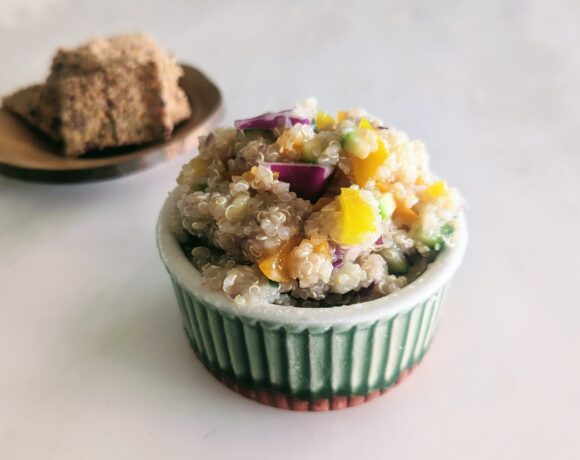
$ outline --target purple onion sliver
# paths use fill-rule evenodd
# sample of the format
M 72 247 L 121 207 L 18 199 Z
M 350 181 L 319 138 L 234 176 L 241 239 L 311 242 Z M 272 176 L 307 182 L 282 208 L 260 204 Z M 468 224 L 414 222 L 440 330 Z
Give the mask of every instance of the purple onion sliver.
M 377 239 L 377 240 L 374 244 L 378 246 L 382 245 L 384 244 L 384 240 L 382 236 Z
M 264 129 L 271 130 L 277 128 L 288 128 L 296 124 L 310 124 L 311 122 L 309 119 L 297 117 L 298 116 L 291 115 L 291 111 L 274 112 L 270 112 L 262 114 L 258 116 L 246 119 L 238 120 L 234 121 L 234 126 L 238 129 L 244 130 L 245 129 Z
M 343 257 L 345 252 L 339 245 L 332 241 L 329 242 L 332 253 L 332 264 L 333 268 L 339 268 L 344 264 L 344 260 Z

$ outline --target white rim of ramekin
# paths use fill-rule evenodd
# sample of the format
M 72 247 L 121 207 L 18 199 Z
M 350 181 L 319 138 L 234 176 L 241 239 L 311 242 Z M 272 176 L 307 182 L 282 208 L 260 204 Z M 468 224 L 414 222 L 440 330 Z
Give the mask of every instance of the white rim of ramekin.
M 463 214 L 459 217 L 457 225 L 452 237 L 451 245 L 447 245 L 421 276 L 411 283 L 398 291 L 381 298 L 366 302 L 342 306 L 322 308 L 302 308 L 265 303 L 237 305 L 222 292 L 214 291 L 203 286 L 201 275 L 185 255 L 171 228 L 171 215 L 175 207 L 175 194 L 171 193 L 165 202 L 160 213 L 157 228 L 157 242 L 160 255 L 166 267 L 180 286 L 226 314 L 248 318 L 253 320 L 307 327 L 327 327 L 372 322 L 378 319 L 391 317 L 408 310 L 422 302 L 448 282 L 461 263 L 468 239 L 465 218 Z

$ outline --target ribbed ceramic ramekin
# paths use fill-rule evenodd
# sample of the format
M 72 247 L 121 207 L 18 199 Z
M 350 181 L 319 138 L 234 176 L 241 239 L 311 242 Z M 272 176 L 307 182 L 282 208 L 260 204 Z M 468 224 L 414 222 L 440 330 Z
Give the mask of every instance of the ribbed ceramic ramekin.
M 171 194 L 161 212 L 158 224 L 158 245 L 161 257 L 171 277 L 183 319 L 185 331 L 196 354 L 210 372 L 232 389 L 256 401 L 278 407 L 296 410 L 331 410 L 356 405 L 374 398 L 399 382 L 422 359 L 432 340 L 439 319 L 441 302 L 447 283 L 461 262 L 467 241 L 467 234 L 463 217 L 454 233 L 452 246 L 447 246 L 421 277 L 398 292 L 383 298 L 359 304 L 329 308 L 297 308 L 269 304 L 237 306 L 222 293 L 208 290 L 203 286 L 199 272 L 191 265 L 170 228 L 170 217 L 175 205 Z

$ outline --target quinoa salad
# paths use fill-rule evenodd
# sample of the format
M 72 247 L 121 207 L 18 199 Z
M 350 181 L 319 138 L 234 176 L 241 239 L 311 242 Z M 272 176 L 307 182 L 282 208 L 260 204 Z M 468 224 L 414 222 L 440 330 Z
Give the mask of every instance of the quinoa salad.
M 267 303 L 300 307 L 331 307 L 367 301 L 393 293 L 416 279 L 445 246 L 453 243 L 453 233 L 464 204 L 459 193 L 431 173 L 424 144 L 389 126 L 360 108 L 331 115 L 318 109 L 315 99 L 309 99 L 291 109 L 236 121 L 234 127 L 217 129 L 199 139 L 199 155 L 183 166 L 177 182 L 172 228 L 194 267 L 200 272 L 205 286 L 212 290 L 221 291 L 236 304 Z

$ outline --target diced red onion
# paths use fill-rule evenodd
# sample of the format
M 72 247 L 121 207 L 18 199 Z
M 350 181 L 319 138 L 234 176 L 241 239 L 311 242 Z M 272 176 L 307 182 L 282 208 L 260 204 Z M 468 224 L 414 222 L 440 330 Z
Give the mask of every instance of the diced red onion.
M 379 246 L 384 244 L 384 240 L 382 236 L 380 237 L 379 237 L 375 243 L 375 245 Z
M 330 245 L 332 252 L 332 264 L 333 268 L 340 268 L 344 263 L 344 255 L 345 251 L 337 244 L 331 241 L 330 240 Z
M 277 128 L 282 129 L 286 129 L 296 124 L 310 124 L 312 120 L 305 118 L 299 117 L 293 114 L 291 110 L 285 110 L 287 111 L 275 112 L 268 112 L 258 116 L 246 119 L 238 120 L 234 121 L 234 126 L 238 129 L 242 130 L 249 129 L 261 129 L 272 130 Z
M 340 268 L 344 263 L 345 262 L 341 259 L 338 259 L 332 262 L 333 269 L 334 268 Z
M 273 162 L 271 163 L 264 163 L 264 166 L 268 167 L 274 172 L 278 173 L 278 180 L 285 182 L 290 184 L 290 189 L 300 197 L 309 200 L 313 200 L 320 196 L 328 180 L 334 171 L 335 167 L 305 163 L 293 163 Z

